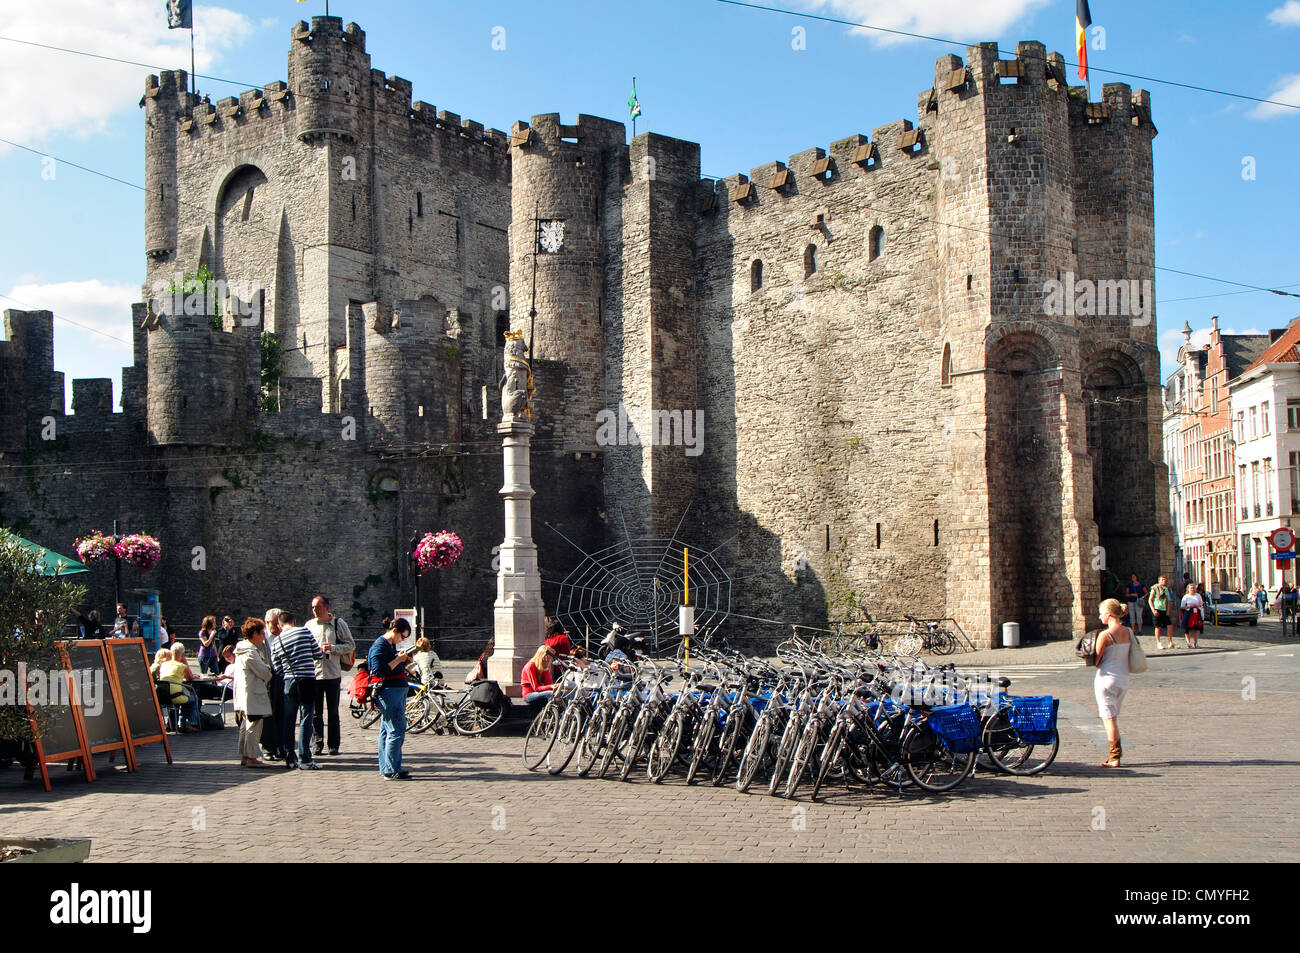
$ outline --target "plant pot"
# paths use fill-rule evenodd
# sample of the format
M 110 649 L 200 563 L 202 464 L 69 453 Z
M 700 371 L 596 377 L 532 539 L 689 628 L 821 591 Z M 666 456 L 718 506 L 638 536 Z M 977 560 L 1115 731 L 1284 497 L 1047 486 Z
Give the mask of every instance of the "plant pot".
M 8 863 L 79 863 L 87 860 L 90 852 L 91 840 L 78 838 L 71 839 L 51 838 L 11 838 L 0 835 L 0 849 L 11 847 L 18 847 L 34 849 L 35 853 L 22 855 L 3 862 Z

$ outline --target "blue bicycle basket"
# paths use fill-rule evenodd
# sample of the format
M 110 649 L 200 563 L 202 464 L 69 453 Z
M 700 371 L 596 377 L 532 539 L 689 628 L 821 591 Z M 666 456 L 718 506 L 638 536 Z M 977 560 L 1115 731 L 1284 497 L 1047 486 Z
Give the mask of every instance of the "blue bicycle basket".
M 1011 708 L 1008 714 L 1010 722 L 1023 744 L 1050 744 L 1056 735 L 1058 700 L 1051 696 L 1011 698 Z
M 969 705 L 936 706 L 930 710 L 926 723 L 944 742 L 950 751 L 961 754 L 976 751 L 980 745 L 981 726 L 979 717 L 974 708 Z

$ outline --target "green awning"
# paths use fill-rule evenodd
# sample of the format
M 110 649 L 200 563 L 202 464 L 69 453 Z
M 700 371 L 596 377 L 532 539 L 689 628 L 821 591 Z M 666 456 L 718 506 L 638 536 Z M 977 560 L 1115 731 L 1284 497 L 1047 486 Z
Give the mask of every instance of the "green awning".
M 86 572 L 90 571 L 86 565 L 70 557 L 64 556 L 46 548 L 36 543 L 13 534 L 9 534 L 21 546 L 36 553 L 38 560 L 37 567 L 43 574 L 51 576 L 60 576 Z

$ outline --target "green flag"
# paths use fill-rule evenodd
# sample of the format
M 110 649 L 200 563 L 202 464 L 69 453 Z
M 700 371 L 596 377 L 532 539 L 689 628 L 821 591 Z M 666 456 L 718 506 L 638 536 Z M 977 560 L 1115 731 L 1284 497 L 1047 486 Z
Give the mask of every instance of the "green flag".
M 630 111 L 630 118 L 634 120 L 640 116 L 642 111 L 636 94 L 635 83 L 635 78 L 633 84 L 633 90 L 627 104 Z

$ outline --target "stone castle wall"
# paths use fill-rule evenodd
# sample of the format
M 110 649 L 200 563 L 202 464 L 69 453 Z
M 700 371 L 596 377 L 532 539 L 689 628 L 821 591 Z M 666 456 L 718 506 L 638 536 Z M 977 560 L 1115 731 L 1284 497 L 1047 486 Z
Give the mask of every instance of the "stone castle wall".
M 292 29 L 287 79 L 210 104 L 186 94 L 183 71 L 151 77 L 145 91 L 147 300 L 201 264 L 254 295 L 261 321 L 178 314 L 166 302 L 136 308 L 135 357 L 118 415 L 103 382 L 74 382 L 75 414 L 64 418 L 49 313 L 12 313 L 0 354 L 0 514 L 58 549 L 92 526 L 155 529 L 163 534 L 164 564 L 152 574 L 187 624 L 204 614 L 300 603 L 324 589 L 361 625 L 414 595 L 398 560 L 413 533 L 451 525 L 467 540 L 463 567 L 425 584 L 446 629 L 487 636 L 493 595 L 492 547 L 500 542 L 498 394 L 502 329 L 536 330 L 535 527 L 547 600 L 581 554 L 630 534 L 679 538 L 717 551 L 735 580 L 736 633 L 773 638 L 789 630 L 754 619 L 822 625 L 853 614 L 955 616 L 975 640 L 989 642 L 1004 621 L 1020 621 L 1031 635 L 1067 635 L 1085 626 L 1097 595 L 1096 553 L 1150 576 L 1171 557 L 1160 452 L 1154 317 L 1047 315 L 1043 283 L 1066 274 L 1094 280 L 1150 278 L 1154 258 L 1150 97 L 1110 83 L 1097 105 L 1066 84 L 1062 57 L 1026 42 L 1006 61 L 988 44 L 940 59 L 915 114 L 716 182 L 700 178 L 699 145 L 649 133 L 628 144 L 621 122 L 543 114 L 505 134 L 416 101 L 408 81 L 372 69 L 360 28 L 320 16 Z M 599 422 L 623 408 L 634 422 L 656 411 L 704 415 L 699 455 L 683 446 L 602 442 Z M 260 407 L 261 332 L 274 334 L 285 353 L 273 410 Z M 563 223 L 563 247 L 539 251 L 537 221 Z M 57 418 L 59 440 L 39 440 L 46 415 Z M 203 546 L 208 568 L 192 569 L 193 546 Z

